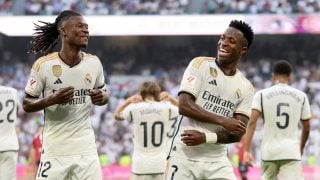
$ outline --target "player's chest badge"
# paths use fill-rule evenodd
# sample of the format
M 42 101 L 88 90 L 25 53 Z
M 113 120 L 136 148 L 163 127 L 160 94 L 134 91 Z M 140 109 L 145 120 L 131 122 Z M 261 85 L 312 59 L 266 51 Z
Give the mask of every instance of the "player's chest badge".
M 54 76 L 59 78 L 60 77 L 62 73 L 62 69 L 60 65 L 53 65 L 52 68 L 52 72 Z
M 52 72 L 55 77 L 57 77 L 57 80 L 52 84 L 62 84 L 63 83 L 59 77 L 61 76 L 62 72 L 62 70 L 61 65 L 53 65 L 52 68 Z
M 235 98 L 237 99 L 241 99 L 242 93 L 241 95 L 241 90 L 239 89 L 238 88 L 235 92 Z
M 215 68 L 211 67 L 210 68 L 210 75 L 214 78 L 216 78 L 218 75 L 217 70 Z
M 88 72 L 85 76 L 84 80 L 86 84 L 90 85 L 92 81 L 92 78 L 90 74 Z

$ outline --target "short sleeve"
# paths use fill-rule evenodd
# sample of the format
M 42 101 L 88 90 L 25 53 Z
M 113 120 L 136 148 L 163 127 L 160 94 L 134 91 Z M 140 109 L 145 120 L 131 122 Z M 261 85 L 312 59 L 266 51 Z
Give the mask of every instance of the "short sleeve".
M 133 107 L 131 103 L 130 105 L 125 108 L 120 114 L 121 119 L 127 120 L 131 122 L 132 122 L 133 119 L 132 108 Z
M 98 73 L 97 78 L 95 83 L 94 88 L 100 88 L 98 89 L 106 88 L 104 74 L 103 67 L 99 58 L 97 57 L 96 56 L 97 60 L 98 68 Z
M 310 119 L 312 115 L 311 114 L 310 106 L 309 101 L 307 96 L 305 94 L 304 99 L 304 101 L 302 106 L 301 119 L 302 120 L 306 120 Z
M 31 70 L 30 76 L 29 79 L 25 88 L 25 92 L 30 95 L 34 97 L 39 97 L 41 94 L 44 88 L 45 83 L 44 81 L 41 73 L 42 69 L 40 68 L 35 68 L 35 65 L 34 65 Z
M 180 87 L 179 93 L 182 92 L 187 92 L 197 97 L 200 91 L 200 90 L 202 83 L 201 64 L 202 59 L 196 58 L 192 60 L 186 69 L 183 76 Z
M 260 113 L 262 110 L 261 103 L 262 95 L 261 91 L 260 91 L 256 93 L 253 98 L 252 106 L 251 108 L 259 111 Z

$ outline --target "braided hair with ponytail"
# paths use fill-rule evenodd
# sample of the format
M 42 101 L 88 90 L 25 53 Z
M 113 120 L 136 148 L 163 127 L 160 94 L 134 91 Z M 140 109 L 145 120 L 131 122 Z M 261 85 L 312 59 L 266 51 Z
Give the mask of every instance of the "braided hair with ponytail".
M 29 51 L 30 52 L 34 54 L 36 54 L 40 52 L 46 54 L 51 53 L 56 45 L 59 41 L 59 34 L 60 34 L 58 29 L 60 28 L 62 23 L 70 18 L 70 17 L 75 16 L 83 16 L 79 13 L 74 11 L 69 10 L 65 10 L 60 13 L 56 18 L 54 23 L 40 21 L 38 21 L 44 25 L 35 24 L 34 22 L 35 28 L 35 32 L 33 35 L 31 42 L 31 47 Z

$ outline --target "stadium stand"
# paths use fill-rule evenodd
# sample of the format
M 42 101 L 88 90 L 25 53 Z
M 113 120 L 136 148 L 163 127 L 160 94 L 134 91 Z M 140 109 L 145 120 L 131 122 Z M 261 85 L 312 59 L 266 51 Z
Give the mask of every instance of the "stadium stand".
M 276 0 L 272 1 L 266 0 L 108 0 L 104 1 L 96 0 L 89 0 L 85 1 L 81 0 L 48 0 L 44 1 L 36 0 L 0 0 L 0 6 L 1 14 L 8 15 L 55 15 L 65 9 L 72 9 L 81 12 L 86 15 L 154 15 L 158 14 L 163 15 L 194 14 L 233 14 L 237 13 L 244 14 L 302 14 L 318 13 L 320 10 L 320 1 L 316 0 Z
M 94 53 L 101 57 L 109 77 L 112 96 L 110 103 L 107 107 L 95 107 L 92 116 L 92 123 L 96 133 L 99 153 L 107 155 L 109 164 L 117 164 L 122 155 L 131 153 L 132 149 L 130 136 L 131 128 L 127 122 L 118 122 L 113 119 L 113 113 L 116 107 L 127 97 L 136 92 L 135 85 L 130 79 L 126 81 L 118 82 L 111 80 L 117 76 L 127 76 L 131 75 L 146 76 L 152 76 L 166 89 L 173 95 L 176 96 L 179 82 L 186 63 L 194 56 L 200 54 L 204 56 L 210 56 L 214 55 L 215 49 L 211 44 L 216 37 L 199 37 L 198 39 L 193 37 L 184 37 L 171 39 L 170 37 L 144 37 L 139 40 L 137 44 L 127 47 L 123 46 L 115 46 L 101 47 L 102 42 L 106 40 L 112 45 L 112 39 L 108 39 L 95 37 L 91 41 L 89 51 Z M 317 84 L 320 80 L 319 62 L 320 57 L 313 54 L 319 46 L 320 38 L 310 35 L 301 35 L 294 38 L 289 35 L 280 37 L 274 36 L 258 36 L 252 50 L 240 64 L 241 69 L 248 74 L 245 75 L 253 82 L 257 89 L 261 89 L 270 85 L 270 68 L 273 60 L 280 57 L 284 59 L 288 59 L 294 64 L 295 76 L 292 84 L 299 89 L 303 90 L 308 93 L 314 115 L 312 122 L 312 129 L 303 160 L 304 165 L 320 165 L 318 152 L 320 152 L 318 143 L 320 135 L 319 125 L 320 115 L 320 99 L 319 92 L 320 88 Z M 20 46 L 14 45 L 2 46 L 0 56 L 0 83 L 6 85 L 14 87 L 19 90 L 21 97 L 23 96 L 23 89 L 26 83 L 28 72 L 32 63 L 36 57 L 33 55 L 25 55 L 28 38 L 15 38 Z M 28 151 L 39 122 L 42 121 L 42 113 L 25 114 L 21 109 L 18 123 L 19 137 L 21 145 L 19 157 L 19 163 L 24 164 L 28 163 Z M 259 159 L 258 149 L 260 140 L 258 135 L 254 142 L 256 159 Z M 7 44 L 10 38 L 2 37 L 2 44 Z M 167 38 L 167 42 L 165 41 L 161 43 L 159 39 L 164 39 Z M 171 41 L 179 42 L 174 46 Z M 149 41 L 148 45 L 144 42 Z M 114 42 L 119 40 L 113 39 Z
M 126 121 L 118 122 L 113 119 L 113 113 L 116 107 L 127 97 L 136 92 L 134 80 L 130 79 L 131 75 L 155 78 L 171 95 L 176 96 L 183 71 L 189 61 L 197 55 L 208 56 L 214 56 L 216 49 L 214 43 L 218 37 L 214 36 L 184 36 L 174 37 L 147 36 L 143 37 L 134 37 L 134 43 L 126 41 L 126 37 L 95 37 L 91 38 L 88 52 L 92 52 L 100 57 L 106 70 L 106 74 L 109 79 L 112 97 L 108 106 L 94 107 L 92 115 L 92 122 L 96 135 L 99 154 L 107 159 L 103 165 L 120 164 L 120 159 L 125 155 L 132 154 L 131 127 Z M 320 12 L 320 0 L 314 0 L 178 0 L 87 0 L 87 4 L 82 0 L 0 0 L 0 16 L 23 15 L 55 15 L 65 9 L 71 9 L 79 11 L 86 15 L 173 15 L 196 14 L 307 14 Z M 262 88 L 270 86 L 270 68 L 273 61 L 280 59 L 288 59 L 294 66 L 294 72 L 295 76 L 292 82 L 293 86 L 306 92 L 309 96 L 314 116 L 311 122 L 311 134 L 303 158 L 303 165 L 310 167 L 320 167 L 320 159 L 320 57 L 318 52 L 320 37 L 316 35 L 276 35 L 258 35 L 249 54 L 240 62 L 240 67 L 258 90 Z M 30 37 L 7 37 L 0 35 L 0 84 L 17 88 L 22 99 L 30 68 L 37 57 L 34 55 L 26 54 Z M 29 149 L 32 142 L 32 138 L 38 126 L 43 119 L 42 112 L 27 114 L 20 108 L 18 124 L 17 128 L 20 144 L 18 163 L 22 165 L 28 164 Z M 255 156 L 258 163 L 260 158 L 259 149 L 261 135 L 258 130 L 253 143 Z M 230 158 L 233 159 L 236 154 L 234 146 L 230 145 Z M 113 80 L 122 76 L 129 77 L 126 81 Z M 262 128 L 261 123 L 258 129 Z

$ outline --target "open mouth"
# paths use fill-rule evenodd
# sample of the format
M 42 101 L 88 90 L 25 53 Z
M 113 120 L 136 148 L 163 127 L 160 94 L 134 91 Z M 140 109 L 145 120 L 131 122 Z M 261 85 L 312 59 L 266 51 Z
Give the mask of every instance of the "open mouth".
M 220 49 L 218 50 L 220 55 L 227 55 L 231 53 L 227 50 L 222 48 L 218 48 Z
M 89 39 L 88 36 L 83 36 L 80 38 L 88 40 Z

